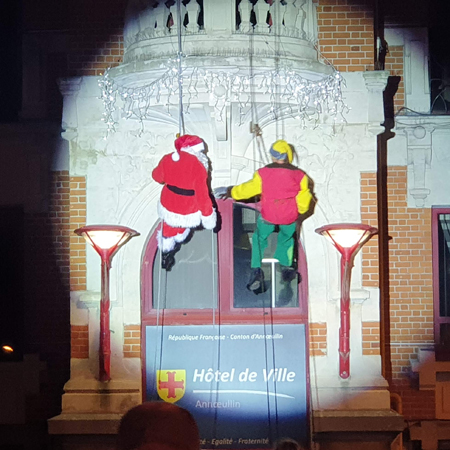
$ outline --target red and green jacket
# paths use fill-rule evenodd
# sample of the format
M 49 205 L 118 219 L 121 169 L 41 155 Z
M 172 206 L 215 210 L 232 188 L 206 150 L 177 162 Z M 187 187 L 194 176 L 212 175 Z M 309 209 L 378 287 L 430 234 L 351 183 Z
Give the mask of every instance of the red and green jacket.
M 289 163 L 277 164 L 279 163 L 271 163 L 255 172 L 252 179 L 239 185 L 235 186 L 231 189 L 231 195 L 233 199 L 238 200 L 247 199 L 261 194 L 261 214 L 263 219 L 273 224 L 282 225 L 290 224 L 296 221 L 299 214 L 303 214 L 307 212 L 312 198 L 308 183 L 308 178 L 302 170 Z

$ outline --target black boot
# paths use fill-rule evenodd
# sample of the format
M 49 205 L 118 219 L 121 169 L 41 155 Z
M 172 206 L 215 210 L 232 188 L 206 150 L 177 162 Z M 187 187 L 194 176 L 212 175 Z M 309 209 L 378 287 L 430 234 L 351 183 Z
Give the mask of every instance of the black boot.
M 295 268 L 287 266 L 281 266 L 282 281 L 286 283 L 290 283 L 293 279 L 294 280 L 297 275 L 297 272 Z
M 174 265 L 175 264 L 175 260 L 174 256 L 175 254 L 175 250 L 171 250 L 171 251 L 163 253 L 162 252 L 162 257 L 161 264 L 162 268 L 166 270 L 166 271 L 170 271 Z
M 254 268 L 251 273 L 249 281 L 247 285 L 247 289 L 254 292 L 260 290 L 262 290 L 264 286 L 264 274 L 261 268 Z

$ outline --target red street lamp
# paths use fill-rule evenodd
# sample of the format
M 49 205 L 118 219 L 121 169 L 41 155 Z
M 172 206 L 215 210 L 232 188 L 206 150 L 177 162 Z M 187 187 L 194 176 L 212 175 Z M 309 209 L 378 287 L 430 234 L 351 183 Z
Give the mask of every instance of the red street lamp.
M 326 225 L 315 230 L 318 233 L 329 239 L 341 254 L 341 288 L 340 311 L 339 352 L 339 374 L 341 378 L 346 379 L 350 376 L 350 292 L 351 272 L 353 265 L 354 258 L 362 246 L 374 235 L 378 233 L 377 229 L 368 225 L 362 224 L 342 224 L 332 224 Z
M 93 225 L 82 227 L 74 231 L 78 236 L 82 236 L 97 252 L 101 258 L 101 291 L 100 314 L 100 334 L 99 357 L 99 381 L 107 381 L 111 380 L 110 371 L 111 347 L 110 342 L 110 306 L 109 283 L 109 272 L 111 265 L 111 260 L 118 250 L 133 237 L 140 235 L 136 231 L 124 226 L 108 225 Z

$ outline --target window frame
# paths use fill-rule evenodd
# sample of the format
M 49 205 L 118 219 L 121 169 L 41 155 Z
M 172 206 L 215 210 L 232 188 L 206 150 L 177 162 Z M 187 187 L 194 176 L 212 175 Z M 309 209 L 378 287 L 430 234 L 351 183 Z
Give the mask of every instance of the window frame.
M 442 346 L 441 341 L 440 328 L 442 324 L 450 324 L 450 317 L 440 316 L 440 285 L 439 248 L 439 236 L 438 232 L 439 222 L 439 215 L 444 214 L 450 214 L 450 206 L 440 206 L 438 207 L 432 207 L 432 269 L 433 291 L 434 326 L 435 348 L 440 352 Z M 448 350 L 446 350 L 447 356 L 444 358 L 449 361 L 450 355 Z
M 306 266 L 306 258 L 300 241 L 299 243 L 297 256 L 302 277 L 302 281 L 298 286 L 299 306 L 295 307 L 284 307 L 274 308 L 270 307 L 260 308 L 238 308 L 234 307 L 234 274 L 233 233 L 233 200 L 223 201 L 221 211 L 223 211 L 222 218 L 222 235 L 219 241 L 219 247 L 218 254 L 222 254 L 219 263 L 219 282 L 220 290 L 219 301 L 221 308 L 221 323 L 233 324 L 238 323 L 258 323 L 265 322 L 269 316 L 271 323 L 306 323 L 307 319 L 307 310 L 308 280 Z M 259 212 L 259 204 L 253 205 L 241 203 L 246 207 L 252 208 Z M 220 283 L 220 280 L 228 280 L 228 282 Z
M 279 323 L 300 324 L 307 324 L 308 310 L 308 281 L 306 261 L 306 256 L 300 241 L 298 243 L 298 264 L 302 279 L 298 286 L 299 306 L 293 307 L 234 308 L 234 281 L 233 226 L 233 200 L 217 200 L 217 207 L 220 217 L 218 228 L 213 232 L 217 235 L 218 294 L 218 308 L 192 309 L 161 309 L 153 308 L 153 264 L 158 250 L 156 235 L 161 226 L 159 222 L 150 235 L 144 250 L 141 267 L 141 300 L 142 326 L 153 325 L 176 325 L 239 324 Z M 245 206 L 259 211 L 259 204 L 245 204 Z M 150 265 L 151 270 L 147 270 Z

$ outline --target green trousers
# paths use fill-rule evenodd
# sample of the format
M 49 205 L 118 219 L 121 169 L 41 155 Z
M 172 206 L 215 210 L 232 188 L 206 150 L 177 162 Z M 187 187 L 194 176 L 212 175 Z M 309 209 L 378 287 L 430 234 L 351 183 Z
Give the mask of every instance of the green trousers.
M 268 242 L 268 237 L 274 232 L 276 225 L 266 221 L 259 216 L 257 220 L 257 226 L 252 238 L 252 249 L 251 268 L 260 268 L 265 249 L 267 248 Z M 296 228 L 296 222 L 286 225 L 278 225 L 279 227 L 276 250 L 273 257 L 279 260 L 280 265 L 292 267 L 294 246 L 294 235 Z

